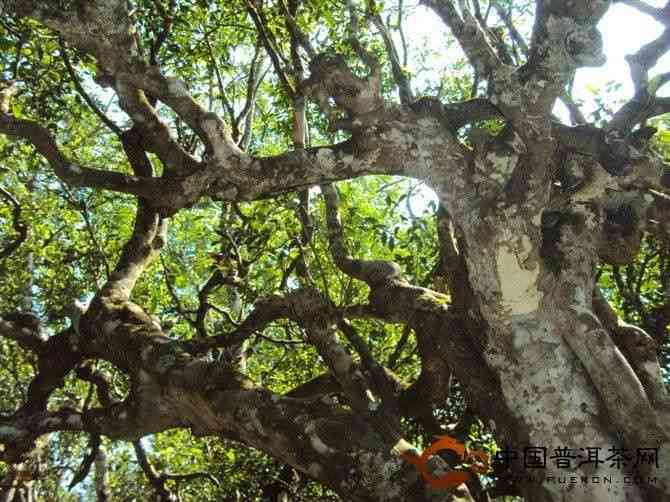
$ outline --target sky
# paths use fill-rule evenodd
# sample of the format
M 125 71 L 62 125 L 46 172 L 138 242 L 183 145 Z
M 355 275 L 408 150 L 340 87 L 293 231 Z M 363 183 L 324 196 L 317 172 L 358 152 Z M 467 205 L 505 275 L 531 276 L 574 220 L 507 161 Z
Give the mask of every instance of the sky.
M 603 37 L 605 54 L 607 58 L 606 65 L 596 68 L 586 68 L 578 70 L 575 82 L 574 97 L 584 101 L 583 111 L 587 115 L 596 108 L 594 97 L 610 80 L 621 81 L 622 87 L 607 98 L 622 99 L 632 96 L 633 89 L 624 55 L 633 53 L 643 45 L 661 34 L 663 27 L 652 18 L 622 3 L 615 3 L 609 10 L 598 25 Z M 406 33 L 411 45 L 419 51 L 430 51 L 444 59 L 450 58 L 449 51 L 445 51 L 446 30 L 443 23 L 434 12 L 422 6 L 408 9 L 410 14 L 405 24 Z M 651 73 L 653 75 L 670 70 L 670 55 L 666 55 Z M 646 0 L 648 4 L 657 7 L 662 7 L 666 0 Z M 658 94 L 670 96 L 670 83 Z M 453 48 L 455 58 L 462 54 L 459 48 Z M 417 76 L 421 77 L 430 78 L 429 74 L 424 73 Z M 415 60 L 410 52 L 410 67 Z M 419 68 L 415 65 L 412 72 L 420 72 Z
M 576 88 L 583 92 L 590 83 L 601 87 L 607 80 L 618 79 L 623 81 L 622 93 L 626 96 L 631 96 L 633 92 L 628 66 L 624 59 L 624 55 L 633 53 L 646 43 L 651 41 L 660 35 L 663 29 L 662 25 L 653 19 L 622 3 L 615 3 L 598 26 L 603 36 L 607 62 L 604 67 L 583 69 L 578 71 L 576 82 Z M 670 71 L 670 55 L 666 55 L 659 62 L 653 71 L 652 75 L 660 73 Z M 646 1 L 648 4 L 658 7 L 662 6 L 665 0 Z M 670 95 L 667 86 L 660 94 Z

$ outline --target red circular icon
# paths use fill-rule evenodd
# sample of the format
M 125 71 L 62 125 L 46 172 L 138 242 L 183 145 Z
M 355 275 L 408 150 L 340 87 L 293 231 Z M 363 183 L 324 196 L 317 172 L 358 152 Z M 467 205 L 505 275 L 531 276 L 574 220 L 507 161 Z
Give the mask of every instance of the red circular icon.
M 401 457 L 415 466 L 422 476 L 426 483 L 432 487 L 439 488 L 453 488 L 467 481 L 470 477 L 472 472 L 479 473 L 483 473 L 488 471 L 490 467 L 488 454 L 481 450 L 477 450 L 467 451 L 464 445 L 455 439 L 448 436 L 440 436 L 437 441 L 432 444 L 419 456 L 406 453 L 402 454 Z M 436 478 L 428 471 L 427 464 L 429 458 L 441 450 L 450 450 L 455 452 L 463 461 L 472 463 L 467 470 L 452 470 L 443 476 Z

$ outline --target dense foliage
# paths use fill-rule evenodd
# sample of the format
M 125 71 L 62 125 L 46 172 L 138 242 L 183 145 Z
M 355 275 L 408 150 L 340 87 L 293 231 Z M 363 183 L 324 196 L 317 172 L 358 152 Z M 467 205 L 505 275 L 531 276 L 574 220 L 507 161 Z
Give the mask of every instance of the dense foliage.
M 461 102 L 490 93 L 488 78 L 469 65 L 450 30 L 426 34 L 415 23 L 435 14 L 404 0 L 354 2 L 310 0 L 268 1 L 132 0 L 128 2 L 140 56 L 166 75 L 181 77 L 198 104 L 224 118 L 233 140 L 247 153 L 264 158 L 297 148 L 294 112 L 303 100 L 299 82 L 309 76 L 309 53 L 341 54 L 358 75 L 366 74 L 360 53 L 373 54 L 382 69 L 381 97 L 392 103 L 429 95 L 446 102 Z M 314 286 L 339 310 L 365 305 L 370 286 L 346 273 L 333 257 L 322 188 L 304 188 L 237 202 L 205 196 L 171 212 L 163 250 L 142 272 L 131 296 L 172 340 L 189 341 L 235 333 L 262 299 Z M 0 312 L 31 312 L 40 320 L 45 338 L 69 329 L 73 300 L 88 304 L 111 277 L 133 232 L 137 203 L 136 195 L 66 182 L 30 142 L 0 136 Z M 278 500 L 281 493 L 290 494 L 290 500 L 341 500 L 334 492 L 273 457 L 228 436 L 198 435 L 185 424 L 132 442 L 63 430 L 38 439 L 28 477 L 14 500 L 57 501 L 108 500 Z M 38 21 L 6 11 L 0 20 L 0 79 L 19 83 L 9 109 L 13 116 L 42 124 L 50 131 L 63 154 L 77 164 L 133 175 L 121 135 L 133 127 L 132 105 L 122 104 L 93 53 Z M 358 259 L 394 261 L 409 283 L 450 295 L 438 234 L 444 210 L 434 192 L 419 180 L 384 173 L 338 182 L 339 207 L 348 253 Z M 600 263 L 597 278 L 605 296 L 624 320 L 642 328 L 656 341 L 666 383 L 670 380 L 670 239 L 661 232 L 647 231 L 635 260 L 625 264 Z M 300 324 L 280 316 L 257 328 L 232 352 L 217 346 L 205 354 L 209 361 L 233 361 L 252 382 L 275 393 L 287 394 L 328 372 L 328 367 Z M 360 344 L 406 388 L 421 388 L 422 361 L 414 330 L 406 324 L 363 314 L 350 316 L 348 324 L 356 335 L 340 337 L 347 351 L 364 363 Z M 428 411 L 401 418 L 403 435 L 420 449 L 441 431 L 495 454 L 494 431 L 466 398 L 460 381 L 450 373 L 441 402 L 429 404 Z M 47 410 L 83 410 L 128 398 L 133 384 L 127 373 L 104 359 L 85 358 L 49 396 Z M 476 1 L 470 3 L 513 63 L 522 64 L 535 10 L 534 1 Z M 10 337 L 0 337 L 0 414 L 9 416 L 26 403 L 29 386 L 39 372 L 37 356 Z M 147 93 L 147 98 L 184 155 L 200 159 L 209 154 L 196 133 L 173 108 Z M 346 141 L 347 130 L 335 130 L 315 101 L 307 98 L 305 148 Z M 469 124 L 458 132 L 461 142 L 474 148 L 481 134 L 499 135 L 504 121 L 491 118 Z M 644 121 L 658 129 L 652 140 L 655 153 L 670 160 L 670 119 L 665 114 Z M 605 125 L 617 111 L 617 94 L 586 111 L 588 124 Z M 164 151 L 146 141 L 143 146 L 156 177 L 170 171 Z M 495 484 L 506 473 L 490 472 L 477 484 L 500 494 L 519 493 Z M 57 1 L 53 9 L 84 9 L 81 2 Z M 11 479 L 12 466 L 0 461 L 0 479 Z M 423 42 L 423 36 L 440 39 L 439 53 Z M 105 379 L 109 396 L 103 397 L 93 374 Z M 96 474 L 106 482 L 107 494 L 96 494 Z M 567 108 L 555 109 L 569 123 Z M 344 399 L 336 388 L 326 394 Z M 298 40 L 307 35 L 309 51 Z

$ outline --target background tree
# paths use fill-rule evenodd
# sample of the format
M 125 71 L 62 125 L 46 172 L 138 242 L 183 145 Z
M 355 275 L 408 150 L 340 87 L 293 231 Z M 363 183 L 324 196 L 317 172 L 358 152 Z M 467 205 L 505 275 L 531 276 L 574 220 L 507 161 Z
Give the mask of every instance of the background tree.
M 628 57 L 635 94 L 617 108 L 604 98 L 593 116 L 584 117 L 570 92 L 577 68 L 603 64 L 602 40 L 596 26 L 613 1 L 423 0 L 423 4 L 444 22 L 445 54 L 431 55 L 411 44 L 403 22 L 416 7 L 405 2 L 264 0 L 210 2 L 183 0 L 2 0 L 0 28 L 1 270 L 1 295 L 0 500 L 333 500 L 477 500 L 523 495 L 528 501 L 670 501 L 670 399 L 667 392 L 670 264 L 670 174 L 662 159 L 668 159 L 670 98 L 658 94 L 670 75 L 653 69 L 670 46 L 670 6 L 622 0 L 665 26 L 663 34 Z M 448 491 L 429 487 L 407 459 L 444 433 L 492 454 L 504 448 L 595 449 L 604 461 L 615 449 L 657 448 L 660 467 L 633 457 L 623 465 L 567 457 L 565 470 L 550 461 L 529 480 L 521 462 L 497 463 L 492 471 Z M 568 490 L 556 478 L 597 474 L 621 479 L 624 474 L 642 483 L 577 483 Z M 434 457 L 429 467 L 435 477 L 459 463 L 447 455 Z M 423 79 L 408 70 L 413 57 L 431 72 Z M 559 100 L 569 112 L 564 121 L 554 113 Z

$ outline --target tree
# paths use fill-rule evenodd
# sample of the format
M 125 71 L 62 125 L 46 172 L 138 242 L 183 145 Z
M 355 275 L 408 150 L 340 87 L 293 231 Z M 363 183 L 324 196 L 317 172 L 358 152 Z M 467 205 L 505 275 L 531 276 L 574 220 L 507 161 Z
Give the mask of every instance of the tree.
M 236 0 L 228 3 L 190 0 L 2 0 L 0 120 L 3 173 L 2 315 L 0 330 L 5 382 L 0 419 L 0 456 L 5 465 L 2 501 L 34 496 L 66 498 L 64 478 L 74 486 L 94 469 L 97 500 L 120 499 L 141 470 L 148 482 L 142 489 L 164 501 L 227 498 L 284 500 L 298 489 L 297 498 L 391 501 L 489 500 L 492 496 L 521 495 L 530 501 L 670 501 L 670 402 L 662 367 L 667 371 L 670 272 L 668 138 L 669 98 L 657 95 L 670 73 L 651 73 L 670 45 L 670 3 L 658 8 L 636 0 L 621 0 L 666 26 L 661 36 L 627 58 L 636 92 L 628 101 L 589 123 L 569 93 L 577 68 L 603 64 L 602 40 L 596 26 L 613 1 L 422 1 L 443 23 L 465 58 L 456 62 L 427 58 L 425 64 L 451 64 L 435 85 L 420 89 L 408 69 L 404 3 Z M 409 460 L 435 437 L 446 434 L 493 453 L 530 446 L 564 451 L 566 467 L 550 461 L 530 479 L 521 462 L 497 462 L 493 471 L 446 491 L 427 484 Z M 617 449 L 657 451 L 657 461 L 595 462 L 569 456 L 583 450 L 608 455 Z M 433 189 L 438 202 L 423 215 L 414 212 L 416 179 Z M 643 482 L 561 484 L 557 478 L 634 478 Z M 435 455 L 428 469 L 435 477 L 458 463 L 454 457 Z M 552 114 L 559 99 L 570 111 L 570 126 Z M 186 451 L 199 470 L 192 469 L 175 451 Z M 240 475 L 231 464 L 266 472 Z M 60 467 L 82 460 L 68 478 Z

